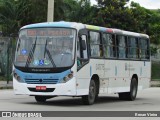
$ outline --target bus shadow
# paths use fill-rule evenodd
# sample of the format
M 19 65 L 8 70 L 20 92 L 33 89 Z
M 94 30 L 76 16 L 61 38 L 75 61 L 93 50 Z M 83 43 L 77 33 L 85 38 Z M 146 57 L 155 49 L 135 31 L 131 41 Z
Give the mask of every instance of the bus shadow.
M 55 106 L 65 106 L 69 107 L 70 105 L 70 107 L 77 106 L 84 106 L 82 105 L 87 106 L 83 104 L 81 98 L 81 97 L 70 98 L 70 97 L 68 98 L 64 98 L 64 99 L 62 98 L 58 99 L 60 98 L 56 99 L 54 98 L 49 99 L 44 103 L 37 103 L 36 101 L 34 102 L 28 102 L 25 104 L 34 104 L 34 106 L 36 102 L 36 105 L 40 105 Z M 117 97 L 119 96 L 115 97 L 117 96 L 100 96 L 95 102 L 94 104 L 107 104 L 116 102 L 116 103 L 121 102 L 125 102 L 127 101 L 121 100 Z

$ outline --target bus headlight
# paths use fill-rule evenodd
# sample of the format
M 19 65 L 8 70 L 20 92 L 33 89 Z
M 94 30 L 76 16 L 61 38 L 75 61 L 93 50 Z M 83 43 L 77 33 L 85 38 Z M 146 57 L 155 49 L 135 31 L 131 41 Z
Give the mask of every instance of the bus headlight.
M 65 83 L 69 81 L 69 80 L 73 78 L 73 73 L 71 73 L 66 76 L 61 80 L 60 79 L 60 83 Z
M 14 71 L 13 70 L 13 75 L 14 77 L 17 81 L 22 83 L 23 81 L 19 75 Z

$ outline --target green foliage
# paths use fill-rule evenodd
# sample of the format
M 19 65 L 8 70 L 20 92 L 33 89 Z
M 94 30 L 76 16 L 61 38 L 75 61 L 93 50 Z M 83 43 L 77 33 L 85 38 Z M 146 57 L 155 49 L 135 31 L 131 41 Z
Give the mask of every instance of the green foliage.
M 27 5 L 27 7 L 25 11 L 23 12 L 23 16 L 24 16 L 26 17 L 21 17 L 22 21 L 21 27 L 22 26 L 28 24 L 41 22 L 45 22 L 47 18 L 47 0 L 18 0 L 17 3 L 18 1 L 19 5 L 23 5 L 23 4 Z
M 141 33 L 145 33 L 149 35 L 152 43 L 156 44 L 160 44 L 160 10 L 149 10 L 142 7 L 137 3 L 133 2 L 131 2 L 131 6 L 127 8 L 126 3 L 130 0 L 97 0 L 98 4 L 98 5 L 91 6 L 90 0 L 55 0 L 55 7 L 54 20 L 57 21 L 64 20 L 68 21 L 81 22 L 86 24 L 90 24 L 107 27 L 117 28 L 129 31 L 139 32 Z M 47 19 L 47 12 L 48 0 L 0 0 L 0 25 L 4 35 L 7 36 L 11 34 L 12 33 L 17 33 L 20 27 L 24 25 L 34 23 L 41 22 L 45 22 Z
M 132 31 L 137 32 L 144 33 L 149 35 L 151 40 L 151 43 L 158 44 L 160 44 L 160 10 L 149 10 L 142 7 L 137 3 L 133 2 L 131 2 L 130 8 L 125 6 L 127 2 L 127 0 L 97 0 L 98 2 L 98 6 L 99 8 L 97 20 L 98 25 L 108 27 L 123 29 L 128 31 Z
M 22 16 L 24 11 L 26 10 L 27 5 L 23 4 L 21 5 L 15 1 L 13 0 L 0 0 L 0 20 L 1 28 L 2 30 L 4 35 L 8 36 L 12 33 L 18 32 L 18 29 L 20 28 L 21 18 L 24 16 Z
M 19 28 L 27 24 L 29 24 L 41 22 L 45 22 L 47 19 L 47 12 L 48 0 L 0 0 L 0 23 L 2 31 L 4 36 L 10 36 L 10 34 L 14 33 L 18 33 Z M 66 10 L 71 8 L 69 3 L 64 1 L 65 0 L 55 0 L 55 20 L 61 20 L 65 18 L 65 12 Z
M 160 63 L 156 62 L 158 63 L 152 63 L 152 67 L 151 67 L 152 69 L 151 72 L 152 70 L 151 74 L 152 72 L 151 77 L 153 79 L 160 79 L 160 73 L 159 75 L 160 67 Z
M 147 22 L 149 18 L 149 16 L 150 16 L 148 11 L 144 8 L 139 5 L 139 4 L 132 2 L 131 4 L 131 8 L 130 9 L 132 12 L 132 22 L 131 26 L 133 30 L 134 31 L 144 33 L 146 33 L 147 28 L 148 30 L 148 26 Z
M 98 7 L 100 8 L 98 12 L 98 16 L 97 19 L 98 25 L 108 27 L 123 29 L 126 29 L 129 25 L 130 27 L 131 17 L 131 10 L 126 7 L 125 8 L 126 0 L 98 0 Z
M 150 18 L 148 22 L 149 26 L 147 33 L 150 35 L 151 42 L 157 45 L 158 44 L 160 44 L 160 10 L 151 10 L 150 12 L 152 13 Z
M 55 0 L 55 17 L 54 15 L 55 21 L 65 20 L 68 12 L 71 11 L 72 7 L 72 5 L 75 5 L 71 3 L 74 1 L 72 0 Z
M 0 81 L 6 81 L 6 77 L 0 75 Z
M 83 0 L 75 1 L 67 0 L 69 1 L 66 1 L 70 3 L 72 7 L 71 6 L 71 11 L 68 11 L 67 17 L 66 15 L 68 21 L 81 22 L 87 24 L 92 24 L 96 23 L 95 21 L 97 10 L 97 8 L 92 6 L 91 5 L 90 0 Z
M 158 48 L 154 47 L 151 46 L 150 49 L 152 57 L 153 56 L 157 54 L 157 52 Z

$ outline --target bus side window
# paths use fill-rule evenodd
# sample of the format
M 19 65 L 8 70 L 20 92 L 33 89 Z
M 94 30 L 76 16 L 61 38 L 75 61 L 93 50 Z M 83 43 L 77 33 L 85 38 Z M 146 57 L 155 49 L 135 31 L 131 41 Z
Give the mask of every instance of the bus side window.
M 88 59 L 87 49 L 83 50 L 82 48 L 82 54 L 84 55 L 82 55 L 84 59 Z M 86 43 L 87 37 L 86 35 L 82 35 L 81 37 L 82 39 L 85 43 L 86 46 L 87 41 Z M 81 43 L 82 43 L 82 42 L 81 41 Z
M 140 58 L 139 57 L 138 46 L 138 39 L 135 37 L 128 37 L 128 41 L 129 53 L 129 58 L 136 59 Z
M 100 33 L 99 32 L 91 31 L 89 32 L 90 38 L 89 36 L 90 40 L 89 42 L 90 46 L 90 50 L 91 54 L 90 52 L 91 56 L 92 57 L 103 57 L 103 53 L 102 50 L 103 52 L 102 44 L 100 40 Z
M 117 35 L 116 37 L 117 43 L 117 47 L 118 51 L 117 54 L 118 58 L 122 59 L 125 58 L 126 58 L 127 54 L 127 50 L 126 46 L 127 42 L 126 44 L 127 40 L 126 37 L 121 35 Z
M 140 38 L 140 52 L 141 50 L 140 54 L 140 58 L 143 59 L 149 59 L 149 55 L 150 57 L 149 52 L 149 40 L 148 39 Z
M 103 36 L 104 48 L 104 52 L 105 58 L 112 58 L 116 57 L 116 49 L 115 45 L 116 47 L 115 42 L 115 35 L 109 34 L 104 33 Z

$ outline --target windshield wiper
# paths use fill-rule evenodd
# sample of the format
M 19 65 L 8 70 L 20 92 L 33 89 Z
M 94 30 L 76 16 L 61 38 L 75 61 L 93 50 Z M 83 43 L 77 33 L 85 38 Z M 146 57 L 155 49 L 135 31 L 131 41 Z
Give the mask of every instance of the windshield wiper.
M 37 35 L 35 41 L 35 42 L 32 47 L 29 53 L 26 63 L 25 67 L 28 67 L 30 63 L 34 53 L 36 47 L 37 37 Z
M 19 51 L 20 47 L 21 39 L 19 37 L 19 42 L 18 43 L 16 52 Z
M 48 40 L 48 36 L 46 39 L 44 54 L 44 59 L 45 57 L 46 51 L 47 53 L 49 58 L 54 68 L 55 67 L 56 67 L 54 60 L 53 60 L 49 50 L 47 49 L 47 45 L 48 41 L 47 43 Z

